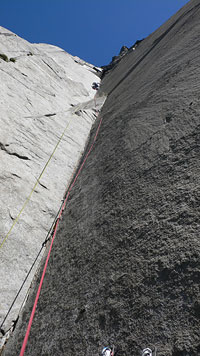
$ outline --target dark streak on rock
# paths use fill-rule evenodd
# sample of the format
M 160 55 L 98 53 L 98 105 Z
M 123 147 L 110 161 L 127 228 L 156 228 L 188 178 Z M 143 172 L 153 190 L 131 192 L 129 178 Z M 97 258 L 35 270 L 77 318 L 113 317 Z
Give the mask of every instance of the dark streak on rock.
M 41 186 L 46 189 L 48 190 L 48 188 L 43 184 L 39 181 L 38 181 L 40 185 Z
M 53 113 L 51 114 L 46 114 L 43 116 L 48 117 L 55 116 L 56 114 L 57 113 Z
M 11 152 L 7 149 L 6 149 L 5 145 L 3 145 L 0 141 L 0 149 L 4 151 L 9 155 L 11 155 L 15 156 L 20 159 L 25 160 L 31 160 L 26 156 L 20 155 L 20 154 L 15 152 Z

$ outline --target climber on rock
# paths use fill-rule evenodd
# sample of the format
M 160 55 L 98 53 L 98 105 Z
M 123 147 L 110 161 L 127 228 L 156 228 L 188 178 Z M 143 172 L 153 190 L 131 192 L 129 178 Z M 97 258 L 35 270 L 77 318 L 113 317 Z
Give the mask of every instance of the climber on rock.
M 98 90 L 100 86 L 100 84 L 95 82 L 92 83 L 92 87 L 94 90 Z

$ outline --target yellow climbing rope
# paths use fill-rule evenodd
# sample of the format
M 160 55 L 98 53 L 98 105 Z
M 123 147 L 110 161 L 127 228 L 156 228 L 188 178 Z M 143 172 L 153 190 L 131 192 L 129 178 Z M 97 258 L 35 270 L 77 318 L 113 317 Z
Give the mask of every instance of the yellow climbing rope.
M 31 191 L 29 195 L 26 199 L 22 207 L 12 225 L 10 229 L 4 238 L 0 245 L 0 250 L 4 244 L 9 236 L 15 225 L 18 221 L 20 216 L 28 203 L 30 201 L 31 197 L 37 186 L 47 167 L 49 163 L 54 155 L 56 150 L 62 139 L 72 120 L 72 116 L 71 117 L 71 118 L 67 124 L 54 149 L 48 160 L 45 165 L 36 181 L 36 182 Z M 76 112 L 78 110 L 76 106 L 76 109 L 73 110 L 72 115 Z

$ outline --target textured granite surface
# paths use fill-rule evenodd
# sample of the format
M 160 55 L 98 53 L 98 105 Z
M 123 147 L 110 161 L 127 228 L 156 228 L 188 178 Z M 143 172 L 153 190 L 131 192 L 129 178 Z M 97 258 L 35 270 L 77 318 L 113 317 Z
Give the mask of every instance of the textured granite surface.
M 97 355 L 103 346 L 115 344 L 119 351 L 117 356 L 139 355 L 144 347 L 157 347 L 159 356 L 196 356 L 200 354 L 200 292 L 199 288 L 200 268 L 200 242 L 199 238 L 200 196 L 199 184 L 200 168 L 199 160 L 200 146 L 200 70 L 199 62 L 200 1 L 192 0 L 165 24 L 141 43 L 136 50 L 126 54 L 117 67 L 103 78 L 102 91 L 107 93 L 108 97 L 101 114 L 103 121 L 95 147 L 70 196 L 55 242 L 26 351 L 27 356 L 79 355 L 84 356 Z M 21 346 L 40 276 L 40 272 L 17 328 L 4 354 L 8 356 L 17 356 Z M 98 124 L 97 119 L 91 135 L 91 142 Z

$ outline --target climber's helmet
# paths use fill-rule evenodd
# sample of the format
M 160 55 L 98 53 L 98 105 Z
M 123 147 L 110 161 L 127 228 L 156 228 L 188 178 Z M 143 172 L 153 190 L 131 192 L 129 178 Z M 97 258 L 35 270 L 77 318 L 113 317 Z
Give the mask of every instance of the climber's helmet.
M 102 351 L 102 354 L 100 355 L 105 356 L 109 355 L 109 352 L 111 355 L 111 349 L 108 347 L 104 347 Z
M 142 352 L 142 356 L 152 356 L 152 350 L 148 348 L 144 349 Z

